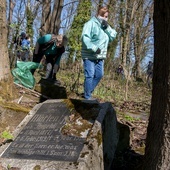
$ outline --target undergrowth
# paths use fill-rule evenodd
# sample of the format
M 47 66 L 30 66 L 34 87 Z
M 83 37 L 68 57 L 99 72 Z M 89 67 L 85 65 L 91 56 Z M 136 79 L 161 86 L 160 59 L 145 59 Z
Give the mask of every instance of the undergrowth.
M 122 77 L 120 77 L 113 71 L 108 71 L 110 72 L 105 72 L 104 76 L 96 88 L 93 93 L 93 96 L 97 98 L 102 100 L 111 102 L 115 104 L 120 104 L 126 101 L 142 102 L 146 102 L 150 103 L 151 95 L 151 90 L 147 88 L 145 81 L 141 82 L 138 82 L 133 79 L 130 80 L 128 84 L 128 91 L 126 91 L 126 79 L 122 79 Z M 81 64 L 75 64 L 70 68 L 68 68 L 64 65 L 63 64 L 60 70 L 57 74 L 57 79 L 61 81 L 63 86 L 65 87 L 68 93 L 74 94 L 79 94 L 83 93 L 83 89 L 84 77 L 83 68 Z M 126 100 L 125 93 L 127 93 L 127 98 Z

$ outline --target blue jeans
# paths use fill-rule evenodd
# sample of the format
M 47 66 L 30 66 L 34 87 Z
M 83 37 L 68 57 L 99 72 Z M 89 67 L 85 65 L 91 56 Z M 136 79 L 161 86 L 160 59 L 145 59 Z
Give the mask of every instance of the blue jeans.
M 84 74 L 85 78 L 84 83 L 84 97 L 87 99 L 91 98 L 91 95 L 95 88 L 97 86 L 104 74 L 104 61 L 100 59 L 98 60 L 91 60 L 85 59 L 83 60 L 84 66 Z

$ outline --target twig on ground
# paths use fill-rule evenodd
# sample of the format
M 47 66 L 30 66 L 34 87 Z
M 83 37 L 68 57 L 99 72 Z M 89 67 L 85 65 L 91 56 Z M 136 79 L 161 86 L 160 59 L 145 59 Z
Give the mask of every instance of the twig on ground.
M 21 101 L 23 97 L 24 96 L 21 96 L 18 101 L 17 103 L 19 104 Z

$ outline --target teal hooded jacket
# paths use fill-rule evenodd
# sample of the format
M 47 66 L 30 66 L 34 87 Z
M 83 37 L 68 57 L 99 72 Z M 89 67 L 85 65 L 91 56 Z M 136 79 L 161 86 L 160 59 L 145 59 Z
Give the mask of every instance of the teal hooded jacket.
M 43 36 L 38 39 L 38 43 L 41 45 L 42 44 L 44 44 L 50 41 L 52 37 L 52 34 L 47 34 Z M 54 44 L 49 47 L 44 53 L 46 55 L 57 54 L 57 46 L 55 42 Z
M 83 29 L 81 38 L 82 42 L 82 49 L 81 51 L 82 59 L 87 59 L 94 60 L 101 59 L 105 59 L 107 54 L 107 50 L 109 42 L 113 41 L 116 38 L 117 32 L 112 28 L 108 25 L 107 29 L 103 30 L 101 27 L 101 20 L 95 17 L 92 17 L 89 21 L 85 23 Z M 100 54 L 95 54 L 95 53 L 99 47 L 101 51 Z
M 59 65 L 61 58 L 62 54 L 65 52 L 65 48 L 64 47 L 58 48 L 55 42 L 54 44 L 49 47 L 48 49 L 44 51 L 44 55 L 48 56 L 49 55 L 56 55 L 56 60 L 55 64 Z M 47 34 L 43 36 L 38 39 L 37 41 L 40 45 L 48 43 L 51 39 L 52 38 L 52 34 Z

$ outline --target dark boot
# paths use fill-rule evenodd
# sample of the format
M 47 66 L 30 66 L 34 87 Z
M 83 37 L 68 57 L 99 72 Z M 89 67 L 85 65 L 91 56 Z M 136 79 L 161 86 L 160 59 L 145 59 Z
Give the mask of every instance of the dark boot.
M 53 73 L 52 79 L 55 80 L 56 80 L 56 73 Z

